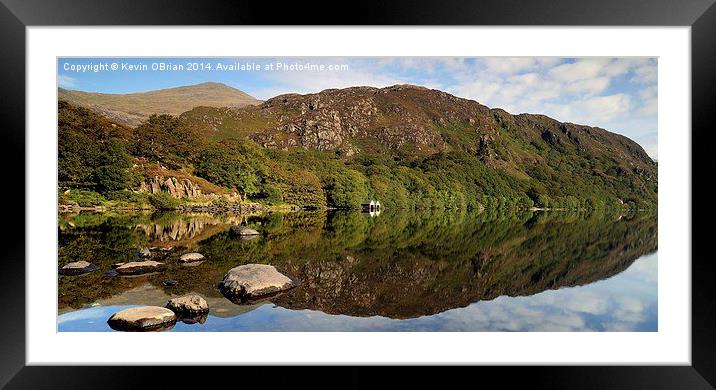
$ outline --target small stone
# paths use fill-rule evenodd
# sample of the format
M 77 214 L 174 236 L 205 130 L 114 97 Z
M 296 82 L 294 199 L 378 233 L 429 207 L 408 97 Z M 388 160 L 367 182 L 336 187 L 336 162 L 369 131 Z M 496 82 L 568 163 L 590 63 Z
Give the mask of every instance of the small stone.
M 167 308 L 171 310 L 179 317 L 194 317 L 203 314 L 208 313 L 209 309 L 207 301 L 196 293 L 170 299 L 165 306 Z
M 166 280 L 162 281 L 162 285 L 165 287 L 172 287 L 178 285 L 178 281 L 171 279 Z
M 95 271 L 97 267 L 90 263 L 86 261 L 79 261 L 75 262 L 71 262 L 66 264 L 58 270 L 59 274 L 64 275 L 71 276 L 78 275 Z
M 124 331 L 145 331 L 164 330 L 173 327 L 176 321 L 176 315 L 169 309 L 156 306 L 146 306 L 126 309 L 112 315 L 107 322 L 112 329 Z
M 219 285 L 220 291 L 228 298 L 233 301 L 245 301 L 281 292 L 295 287 L 296 283 L 288 277 L 277 271 L 275 267 L 269 265 L 255 264 L 248 264 L 235 267 L 228 271 Z
M 260 234 L 259 232 L 253 229 L 249 228 L 245 226 L 237 225 L 233 225 L 230 229 L 231 233 L 232 233 L 239 236 L 256 236 Z
M 134 275 L 162 271 L 166 268 L 165 264 L 160 262 L 148 260 L 149 261 L 133 262 L 129 262 L 117 267 L 115 270 L 118 274 L 123 275 Z
M 184 254 L 179 258 L 179 262 L 182 263 L 188 263 L 205 260 L 205 258 L 202 254 L 194 252 L 192 253 L 188 253 Z
M 144 247 L 139 249 L 136 254 L 139 258 L 149 258 L 153 255 L 152 254 L 149 248 Z

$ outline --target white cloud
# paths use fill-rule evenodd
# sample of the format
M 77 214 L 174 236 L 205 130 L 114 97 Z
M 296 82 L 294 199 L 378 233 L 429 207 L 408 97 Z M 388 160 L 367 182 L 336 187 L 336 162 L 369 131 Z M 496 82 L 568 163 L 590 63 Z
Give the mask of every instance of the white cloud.
M 548 73 L 557 80 L 568 82 L 593 78 L 603 73 L 605 67 L 608 63 L 608 59 L 581 59 L 571 63 L 565 63 L 552 68 Z
M 606 90 L 610 83 L 610 78 L 603 76 L 594 78 L 580 80 L 566 85 L 564 90 L 569 93 L 578 94 L 585 94 L 592 95 L 600 93 Z
M 486 66 L 488 72 L 494 72 L 500 74 L 512 74 L 525 71 L 530 70 L 544 66 L 548 66 L 560 62 L 559 58 L 547 57 L 494 57 L 492 58 L 485 58 L 480 61 Z
M 383 74 L 373 72 L 357 71 L 306 71 L 304 72 L 278 72 L 270 73 L 266 76 L 280 86 L 278 87 L 255 90 L 248 92 L 252 95 L 260 99 L 267 99 L 281 94 L 290 93 L 315 93 L 326 89 L 335 88 L 343 88 L 357 86 L 367 86 L 382 87 L 409 82 L 407 80 Z
M 650 61 L 634 69 L 634 76 L 630 81 L 641 84 L 652 84 L 657 82 L 658 70 L 657 65 L 655 61 Z
M 58 75 L 58 80 L 57 78 L 58 86 L 59 86 L 63 88 L 69 88 L 76 87 L 77 85 L 77 79 L 74 78 L 66 75 Z
M 593 97 L 577 102 L 576 101 L 577 110 L 581 110 L 586 120 L 593 119 L 594 121 L 605 122 L 613 119 L 629 111 L 631 104 L 631 100 L 629 96 L 623 93 L 613 94 L 615 95 Z

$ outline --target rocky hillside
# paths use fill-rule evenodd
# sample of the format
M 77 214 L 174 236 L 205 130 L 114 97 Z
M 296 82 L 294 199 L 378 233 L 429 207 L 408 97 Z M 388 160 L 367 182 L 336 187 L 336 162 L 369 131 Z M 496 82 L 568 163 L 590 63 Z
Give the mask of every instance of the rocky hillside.
M 221 83 L 210 82 L 200 84 L 138 93 L 120 94 L 93 93 L 59 88 L 58 93 L 59 100 L 66 101 L 75 105 L 86 107 L 119 123 L 135 127 L 152 114 L 168 114 L 177 115 L 198 106 L 225 107 L 225 106 L 240 107 L 261 103 L 261 102 L 244 92 Z
M 445 159 L 473 166 L 475 175 L 501 174 L 503 179 L 497 186 L 519 187 L 535 201 L 540 194 L 560 193 L 577 197 L 586 193 L 605 190 L 620 202 L 643 198 L 656 199 L 657 166 L 640 145 L 626 137 L 600 128 L 558 121 L 543 115 L 525 114 L 513 115 L 501 109 L 491 109 L 474 101 L 457 97 L 444 92 L 411 85 L 397 85 L 385 88 L 359 87 L 326 90 L 315 94 L 290 94 L 277 96 L 259 105 L 236 109 L 199 107 L 181 115 L 180 119 L 188 126 L 220 138 L 248 137 L 265 148 L 287 151 L 302 149 L 329 152 L 346 161 L 368 159 L 374 163 L 386 158 L 402 165 L 418 165 Z
M 540 208 L 651 208 L 657 205 L 657 165 L 638 144 L 623 136 L 597 127 L 561 122 L 543 115 L 525 114 L 514 115 L 439 91 L 411 85 L 400 85 L 384 88 L 360 87 L 333 89 L 306 95 L 290 94 L 277 96 L 262 103 L 240 107 L 208 107 L 205 102 L 219 98 L 187 99 L 184 104 L 200 105 L 178 115 L 151 115 L 133 130 L 99 115 L 92 117 L 68 102 L 60 102 L 60 167 L 60 185 L 67 188 L 79 185 L 113 198 L 121 188 L 137 189 L 136 179 L 156 177 L 136 171 L 127 174 L 126 161 L 141 162 L 202 179 L 211 184 L 239 194 L 242 198 L 270 204 L 317 208 L 357 208 L 368 199 L 378 199 L 388 208 L 423 209 Z M 229 88 L 218 84 L 206 84 L 177 90 L 208 88 L 207 95 Z M 111 132 L 90 130 L 94 127 L 102 129 L 110 125 Z M 87 160 L 94 163 L 93 171 L 86 171 Z M 88 153 L 87 148 L 96 146 L 97 152 Z

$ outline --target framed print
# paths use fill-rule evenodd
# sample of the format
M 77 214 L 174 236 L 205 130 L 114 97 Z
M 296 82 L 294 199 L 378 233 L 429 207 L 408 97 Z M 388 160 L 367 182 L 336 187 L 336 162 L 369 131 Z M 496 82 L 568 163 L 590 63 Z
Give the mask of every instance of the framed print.
M 554 388 L 711 388 L 715 380 L 711 264 L 697 251 L 709 229 L 694 225 L 708 213 L 692 213 L 710 176 L 705 150 L 711 138 L 707 120 L 714 87 L 716 8 L 708 0 L 674 4 L 559 2 L 382 5 L 374 7 L 372 20 L 358 20 L 359 11 L 335 18 L 345 26 L 320 25 L 326 20 L 290 5 L 268 18 L 265 4 L 140 4 L 136 8 L 105 2 L 16 2 L 3 0 L 3 121 L 9 144 L 6 160 L 10 215 L 24 205 L 23 228 L 14 227 L 2 285 L 5 302 L 3 381 L 9 388 L 92 387 L 109 375 L 126 377 L 106 387 L 140 386 L 143 380 L 126 372 L 134 368 L 57 368 L 53 365 L 447 365 L 470 365 L 482 375 L 514 378 L 515 384 Z M 369 385 L 358 370 L 342 368 L 355 387 Z

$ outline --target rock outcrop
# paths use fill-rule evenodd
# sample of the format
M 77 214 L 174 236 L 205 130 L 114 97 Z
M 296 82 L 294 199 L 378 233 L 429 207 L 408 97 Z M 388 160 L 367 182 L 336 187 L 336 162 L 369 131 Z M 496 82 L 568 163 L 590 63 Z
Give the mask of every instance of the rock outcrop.
M 150 178 L 141 184 L 139 190 L 149 192 L 153 194 L 162 192 L 166 192 L 177 198 L 188 198 L 190 199 L 199 197 L 203 194 L 199 186 L 198 186 L 188 179 L 178 179 L 175 177 L 169 177 L 156 176 Z
M 112 315 L 108 320 L 108 324 L 112 329 L 124 331 L 149 331 L 164 330 L 172 328 L 176 321 L 176 316 L 172 310 L 156 306 L 144 306 L 146 307 L 131 308 L 123 310 Z
M 273 266 L 260 264 L 248 264 L 235 267 L 228 271 L 218 286 L 223 295 L 235 302 L 245 302 L 245 301 L 259 298 L 288 290 L 296 286 L 296 283 L 292 279 L 281 273 Z

